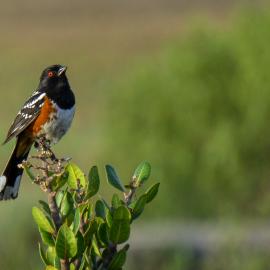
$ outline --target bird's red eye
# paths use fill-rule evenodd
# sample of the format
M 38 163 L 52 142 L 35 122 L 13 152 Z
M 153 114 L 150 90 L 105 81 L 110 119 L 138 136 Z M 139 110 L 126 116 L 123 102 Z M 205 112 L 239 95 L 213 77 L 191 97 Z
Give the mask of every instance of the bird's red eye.
M 54 75 L 55 74 L 51 71 L 48 72 L 48 77 L 53 77 Z

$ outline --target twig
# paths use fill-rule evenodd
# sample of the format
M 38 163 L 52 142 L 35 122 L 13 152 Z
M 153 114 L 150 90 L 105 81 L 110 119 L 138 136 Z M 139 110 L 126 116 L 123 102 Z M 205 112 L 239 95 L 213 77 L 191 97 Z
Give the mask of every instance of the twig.
M 135 179 L 132 179 L 129 185 L 129 191 L 130 192 L 124 193 L 125 202 L 128 207 L 132 201 L 134 195 L 135 195 L 137 187 L 135 183 Z
M 61 270 L 70 270 L 70 265 L 68 260 L 62 260 L 64 259 L 60 260 L 61 266 Z
M 56 202 L 56 192 L 52 190 L 51 184 L 55 176 L 56 175 L 60 175 L 63 173 L 64 167 L 62 163 L 66 161 L 66 159 L 57 159 L 55 155 L 51 149 L 48 143 L 41 137 L 36 143 L 38 150 L 39 155 L 30 157 L 37 160 L 42 162 L 42 166 L 34 165 L 29 162 L 27 163 L 28 168 L 33 168 L 37 170 L 42 176 L 38 175 L 34 181 L 36 183 L 40 186 L 43 191 L 47 192 L 48 196 L 48 203 L 53 221 L 55 225 L 56 229 L 56 235 L 58 231 L 62 224 L 62 222 L 59 209 Z M 70 263 L 68 259 L 60 259 L 61 266 L 61 270 L 70 270 Z
M 51 213 L 52 218 L 56 227 L 57 232 L 61 226 L 62 222 L 59 214 L 59 210 L 56 203 L 55 194 L 56 196 L 55 192 L 49 191 L 48 194 L 48 203 Z
M 136 188 L 132 187 L 130 187 L 130 189 L 128 193 L 124 193 L 125 201 L 127 206 L 130 205 L 131 201 L 132 201 L 133 197 L 134 196 L 136 192 Z

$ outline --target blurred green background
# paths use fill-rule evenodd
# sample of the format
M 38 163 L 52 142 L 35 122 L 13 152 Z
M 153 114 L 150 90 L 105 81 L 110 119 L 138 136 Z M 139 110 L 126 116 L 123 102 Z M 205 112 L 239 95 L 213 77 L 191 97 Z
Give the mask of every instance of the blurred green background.
M 0 137 L 4 140 L 8 128 L 21 105 L 37 86 L 41 70 L 48 65 L 58 63 L 68 65 L 68 76 L 77 98 L 77 112 L 72 128 L 55 149 L 58 156 L 69 156 L 87 172 L 91 165 L 98 164 L 100 171 L 106 163 L 111 163 L 125 182 L 131 177 L 132 171 L 141 160 L 148 160 L 153 166 L 152 180 L 161 181 L 161 189 L 158 197 L 146 211 L 142 219 L 145 223 L 135 223 L 127 269 L 216 270 L 261 270 L 270 268 L 270 70 L 270 5 L 263 1 L 136 0 L 54 1 L 14 0 L 9 2 L 1 1 L 0 18 L 0 81 L 1 89 L 0 110 L 1 122 Z M 18 199 L 14 201 L 4 202 L 0 204 L 0 270 L 31 269 L 43 269 L 38 256 L 37 245 L 38 235 L 31 216 L 31 208 L 43 194 L 25 178 Z M 0 166 L 4 167 L 14 143 L 0 147 Z M 112 191 L 103 178 L 101 196 L 109 197 Z

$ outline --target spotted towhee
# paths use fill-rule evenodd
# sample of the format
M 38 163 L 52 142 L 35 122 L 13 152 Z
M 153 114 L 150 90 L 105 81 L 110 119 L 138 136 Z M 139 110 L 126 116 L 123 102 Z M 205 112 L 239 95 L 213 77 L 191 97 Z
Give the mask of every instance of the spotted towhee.
M 8 132 L 7 137 L 4 143 L 6 143 L 14 137 L 17 137 L 17 142 L 9 161 L 0 179 L 0 200 L 14 199 L 18 196 L 18 192 L 21 179 L 23 173 L 23 169 L 17 166 L 22 163 L 22 161 L 27 159 L 31 147 L 38 138 L 44 138 L 51 144 L 57 143 L 62 136 L 66 133 L 70 126 L 75 112 L 75 98 L 65 74 L 67 67 L 59 65 L 54 65 L 47 68 L 42 72 L 39 85 L 37 89 L 27 101 L 17 115 Z

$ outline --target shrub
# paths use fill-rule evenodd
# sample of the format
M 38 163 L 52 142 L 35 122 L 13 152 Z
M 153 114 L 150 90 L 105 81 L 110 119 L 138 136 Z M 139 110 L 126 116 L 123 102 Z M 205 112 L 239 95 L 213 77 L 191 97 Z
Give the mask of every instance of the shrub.
M 40 207 L 33 207 L 32 212 L 33 217 L 38 226 L 42 242 L 39 246 L 40 257 L 48 270 L 81 270 L 100 269 L 117 270 L 122 268 L 126 259 L 126 254 L 129 248 L 128 240 L 130 235 L 131 226 L 135 220 L 139 218 L 147 204 L 151 202 L 157 194 L 159 187 L 159 182 L 137 197 L 134 196 L 150 177 L 151 168 L 149 162 L 142 162 L 136 169 L 130 182 L 124 186 L 112 166 L 106 164 L 106 171 L 108 183 L 121 193 L 114 193 L 110 203 L 101 197 L 95 198 L 99 191 L 100 181 L 98 170 L 96 166 L 91 167 L 87 180 L 84 174 L 78 166 L 64 159 L 58 160 L 50 150 L 42 145 L 39 156 L 34 158 L 40 162 L 23 162 L 23 167 L 31 180 L 38 185 L 48 196 L 48 203 L 40 200 Z

